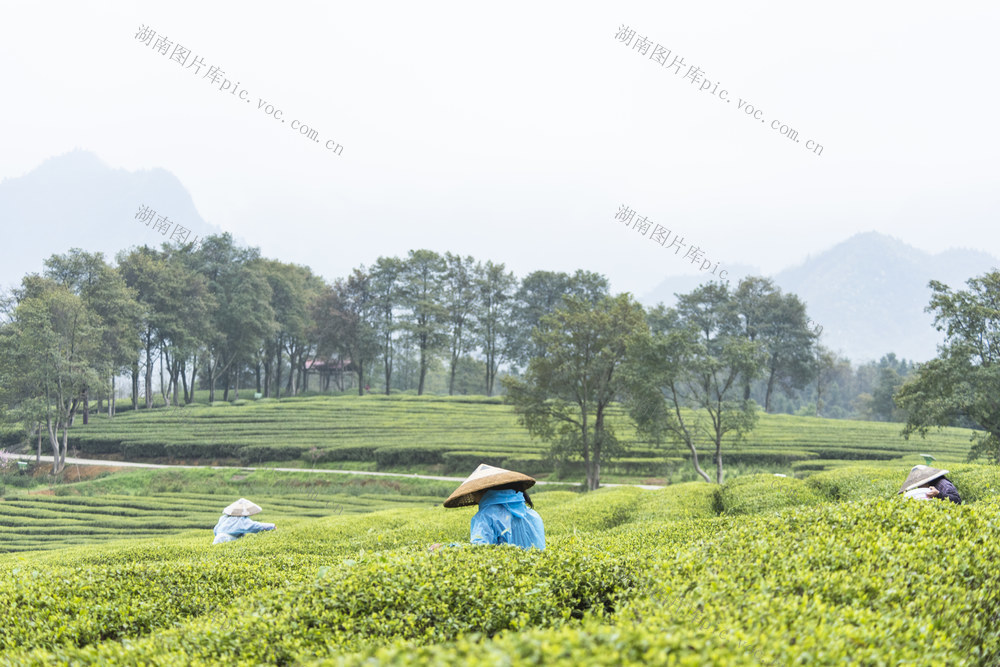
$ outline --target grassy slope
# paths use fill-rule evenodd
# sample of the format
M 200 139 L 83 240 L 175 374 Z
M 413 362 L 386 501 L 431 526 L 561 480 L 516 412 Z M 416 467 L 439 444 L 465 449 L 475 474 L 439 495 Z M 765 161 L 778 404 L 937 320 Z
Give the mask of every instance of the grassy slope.
M 201 529 L 203 539 L 207 539 L 224 506 L 241 496 L 256 500 L 265 510 L 258 518 L 287 527 L 308 518 L 368 513 L 389 508 L 429 507 L 438 504 L 452 489 L 452 483 L 423 480 L 406 480 L 352 476 L 320 476 L 313 474 L 270 471 L 230 471 L 206 470 L 148 470 L 124 472 L 85 482 L 54 486 L 54 496 L 10 489 L 0 503 L 0 553 L 63 547 L 68 545 L 104 543 L 116 539 L 169 535 L 185 529 Z
M 213 460 L 265 460 L 379 470 L 465 472 L 481 457 L 501 465 L 508 461 L 530 472 L 543 471 L 546 445 L 530 438 L 509 407 L 493 399 L 470 397 L 371 396 L 315 397 L 252 402 L 237 406 L 227 405 L 167 408 L 123 414 L 112 420 L 97 416 L 87 428 L 77 427 L 70 438 L 83 456 L 122 452 L 129 458 L 147 457 L 191 461 L 202 457 Z M 744 443 L 724 449 L 725 463 L 774 470 L 808 472 L 859 459 L 920 461 L 915 455 L 926 451 L 946 463 L 961 462 L 968 451 L 970 431 L 949 428 L 923 439 L 902 440 L 898 424 L 821 419 L 783 415 L 762 415 L 759 425 Z M 628 421 L 618 410 L 610 420 L 631 451 L 605 468 L 607 473 L 639 476 L 666 473 L 665 450 L 636 440 Z M 683 452 L 675 449 L 669 454 L 683 468 Z
M 681 484 L 654 493 L 626 487 L 581 495 L 559 490 L 539 494 L 537 505 L 546 522 L 548 548 L 542 553 L 506 548 L 449 548 L 430 554 L 427 543 L 467 539 L 470 509 L 414 508 L 359 516 L 322 518 L 218 547 L 207 546 L 203 532 L 21 556 L 0 556 L 0 662 L 7 664 L 261 664 L 627 664 L 907 664 L 994 665 L 1000 658 L 1000 570 L 1000 480 L 995 467 L 963 466 L 952 475 L 967 503 L 907 501 L 895 496 L 899 473 L 868 467 L 822 472 L 805 481 L 761 476 L 740 478 L 720 489 L 708 484 Z

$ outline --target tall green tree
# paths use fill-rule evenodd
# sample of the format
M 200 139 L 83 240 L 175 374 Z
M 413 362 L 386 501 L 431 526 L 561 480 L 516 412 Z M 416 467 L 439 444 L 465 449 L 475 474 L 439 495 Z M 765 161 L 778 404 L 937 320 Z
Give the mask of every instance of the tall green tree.
M 132 404 L 133 410 L 138 409 L 140 371 L 144 382 L 145 408 L 150 409 L 153 404 L 153 374 L 165 337 L 165 330 L 173 314 L 169 286 L 170 267 L 162 253 L 147 246 L 143 246 L 118 255 L 119 270 L 129 288 L 133 290 L 140 305 L 140 344 L 143 358 L 135 358 L 131 363 Z
M 377 357 L 380 347 L 375 323 L 376 313 L 375 295 L 372 290 L 372 277 L 361 269 L 355 269 L 346 280 L 338 279 L 333 287 L 324 293 L 317 302 L 314 316 L 320 329 L 319 350 L 324 353 L 337 352 L 342 359 L 346 356 L 357 375 L 359 395 L 363 395 L 366 375 L 370 363 Z
M 398 338 L 401 327 L 398 317 L 403 297 L 403 275 L 404 263 L 397 258 L 379 257 L 369 271 L 371 278 L 371 290 L 373 297 L 373 303 L 375 330 L 379 346 L 379 353 L 382 359 L 384 378 L 384 390 L 386 395 L 390 395 L 392 384 L 393 366 L 398 343 Z
M 552 443 L 555 453 L 579 456 L 583 460 L 588 491 L 599 488 L 602 461 L 616 451 L 619 445 L 613 430 L 606 420 L 608 408 L 620 389 L 619 369 L 625 360 L 627 348 L 631 341 L 647 330 L 643 308 L 626 293 L 615 297 L 606 297 L 594 305 L 581 297 L 570 297 L 554 313 L 543 317 L 542 326 L 536 329 L 533 342 L 544 352 L 531 360 L 523 379 L 505 377 L 502 381 L 507 391 L 507 399 L 513 406 L 521 423 L 532 435 Z
M 786 392 L 803 389 L 812 379 L 815 371 L 814 348 L 818 335 L 809 325 L 804 303 L 794 294 L 783 294 L 771 279 L 752 276 L 741 280 L 733 295 L 734 306 L 739 316 L 742 333 L 750 342 L 761 342 L 769 355 L 764 377 L 765 385 L 764 410 L 770 413 L 775 389 L 779 388 Z M 750 400 L 751 380 L 743 378 L 743 399 Z
M 443 303 L 443 285 L 446 268 L 444 258 L 431 250 L 411 250 L 403 266 L 401 277 L 402 288 L 401 293 L 405 315 L 403 326 L 409 340 L 419 354 L 418 396 L 423 394 L 428 370 L 447 343 L 448 312 Z
M 687 448 L 695 471 L 708 483 L 711 479 L 700 463 L 698 448 L 707 446 L 713 449 L 717 483 L 723 483 L 723 444 L 738 441 L 751 431 L 758 418 L 754 400 L 742 396 L 746 382 L 759 376 L 767 362 L 767 352 L 761 342 L 748 340 L 742 333 L 733 297 L 722 283 L 710 283 L 680 296 L 676 309 L 661 309 L 650 318 L 652 328 L 649 335 L 638 337 L 629 349 L 629 362 L 625 371 L 629 410 L 639 432 L 659 442 L 667 438 Z
M 480 265 L 475 283 L 479 293 L 478 309 L 476 315 L 475 328 L 485 364 L 485 386 L 487 396 L 493 396 L 496 378 L 501 364 L 509 360 L 518 331 L 512 315 L 517 282 L 513 273 L 506 270 L 505 265 L 487 261 L 484 265 Z
M 6 405 L 44 407 L 44 427 L 53 452 L 53 474 L 64 469 L 68 443 L 68 433 L 75 415 L 82 405 L 81 396 L 87 387 L 97 386 L 103 370 L 100 361 L 103 338 L 100 317 L 88 309 L 82 298 L 67 287 L 47 278 L 28 276 L 23 280 L 13 321 L 3 327 L 0 350 L 0 379 L 12 383 L 4 389 Z
M 476 262 L 472 256 L 463 257 L 448 252 L 444 258 L 446 267 L 443 279 L 443 294 L 448 332 L 449 369 L 448 390 L 450 396 L 455 393 L 455 383 L 459 362 L 470 349 L 472 337 L 471 331 L 480 296 L 476 286 Z
M 533 331 L 544 326 L 543 319 L 561 306 L 564 298 L 576 297 L 593 305 L 609 295 L 609 284 L 606 277 L 593 272 L 578 270 L 572 275 L 563 272 L 535 271 L 524 277 L 516 294 L 512 314 L 518 335 L 512 343 L 512 359 L 520 368 L 526 368 L 531 358 L 543 355 L 543 350 L 534 342 Z
M 254 265 L 268 282 L 271 291 L 270 308 L 274 315 L 273 323 L 266 328 L 264 348 L 269 354 L 265 360 L 265 397 L 270 395 L 269 389 L 273 378 L 276 398 L 281 396 L 285 358 L 288 363 L 288 375 L 284 380 L 284 388 L 287 394 L 294 395 L 298 393 L 300 382 L 309 351 L 314 349 L 314 339 L 317 334 L 312 309 L 322 289 L 322 281 L 306 267 L 272 260 L 257 260 Z
M 205 363 L 208 370 L 210 401 L 214 401 L 217 384 L 230 368 L 250 361 L 256 355 L 261 341 L 270 334 L 274 326 L 274 312 L 271 305 L 272 291 L 259 262 L 259 250 L 240 248 L 235 245 L 230 234 L 206 237 L 194 255 L 195 267 L 207 280 L 208 290 L 215 302 L 210 336 L 207 342 Z
M 954 425 L 969 426 L 980 431 L 973 436 L 969 459 L 984 458 L 1000 463 L 1000 271 L 993 271 L 967 281 L 968 289 L 952 291 L 947 285 L 938 281 L 930 281 L 932 296 L 927 311 L 933 313 L 935 328 L 946 335 L 937 357 L 919 366 L 914 376 L 905 382 L 896 394 L 896 405 L 906 412 L 904 438 L 918 432 L 923 438 L 931 427 Z
M 98 397 L 105 395 L 109 398 L 109 415 L 113 415 L 114 380 L 117 375 L 128 371 L 140 348 L 140 334 L 142 323 L 142 310 L 134 292 L 116 270 L 105 262 L 102 253 L 90 253 L 74 248 L 64 255 L 54 255 L 45 261 L 46 275 L 81 297 L 87 309 L 97 317 L 102 339 L 93 364 L 107 384 L 98 388 Z M 82 415 L 84 424 L 88 424 L 89 412 L 90 386 L 82 389 Z

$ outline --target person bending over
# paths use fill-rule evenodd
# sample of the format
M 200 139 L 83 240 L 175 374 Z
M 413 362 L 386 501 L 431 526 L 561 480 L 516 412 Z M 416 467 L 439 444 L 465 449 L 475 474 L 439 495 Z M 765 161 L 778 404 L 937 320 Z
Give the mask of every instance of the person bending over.
M 226 507 L 214 529 L 215 538 L 212 544 L 218 544 L 238 539 L 244 535 L 264 531 L 275 530 L 275 524 L 254 521 L 248 517 L 262 511 L 261 507 L 246 499 L 240 498 L 239 500 Z
M 470 540 L 472 544 L 512 544 L 525 549 L 535 548 L 541 550 L 545 548 L 544 526 L 541 517 L 533 508 L 533 504 L 526 490 L 535 484 L 535 479 L 521 473 L 481 464 L 451 495 L 443 504 L 448 509 L 478 504 L 478 510 L 471 520 L 470 529 Z

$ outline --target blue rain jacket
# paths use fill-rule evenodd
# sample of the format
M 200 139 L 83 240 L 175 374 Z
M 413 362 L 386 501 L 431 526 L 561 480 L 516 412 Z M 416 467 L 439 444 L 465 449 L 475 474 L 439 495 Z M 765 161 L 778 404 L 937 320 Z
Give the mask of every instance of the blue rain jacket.
M 275 524 L 259 522 L 253 520 L 249 517 L 236 517 L 223 514 L 214 529 L 215 538 L 212 544 L 217 544 L 234 540 L 240 538 L 245 534 L 258 532 L 275 529 Z
M 479 502 L 479 510 L 471 519 L 471 543 L 476 544 L 513 544 L 525 549 L 534 548 L 541 550 L 545 548 L 544 526 L 539 514 L 525 505 L 523 493 L 509 489 L 502 490 L 487 490 Z

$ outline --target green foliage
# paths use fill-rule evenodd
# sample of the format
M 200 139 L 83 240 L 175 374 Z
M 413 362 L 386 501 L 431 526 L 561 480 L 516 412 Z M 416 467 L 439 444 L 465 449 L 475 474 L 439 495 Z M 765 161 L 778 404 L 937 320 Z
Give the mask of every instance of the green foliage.
M 969 503 L 913 502 L 894 495 L 906 471 L 857 468 L 817 474 L 808 481 L 762 475 L 741 477 L 721 487 L 698 481 L 651 492 L 628 487 L 581 494 L 549 490 L 534 498 L 546 524 L 548 546 L 544 552 L 465 545 L 428 552 L 429 542 L 466 541 L 471 510 L 413 509 L 283 522 L 277 531 L 211 547 L 206 532 L 67 549 L 44 554 L 0 556 L 0 663 L 21 665 L 78 664 L 474 664 L 637 665 L 660 664 L 915 664 L 994 665 L 1000 658 L 1000 637 L 994 631 L 1000 616 L 1000 486 L 995 468 L 965 465 L 949 474 Z M 149 499 L 76 497 L 81 511 L 113 500 L 125 519 Z M 855 489 L 851 503 L 817 503 L 836 483 Z M 732 516 L 717 517 L 712 507 L 720 503 Z M 877 481 L 868 488 L 856 484 L 867 476 Z M 90 484 L 114 485 L 114 477 Z M 46 520 L 38 507 L 33 520 Z M 893 486 L 879 497 L 878 486 Z
M 997 408 L 996 396 L 1000 390 L 1000 365 L 997 361 L 997 351 L 1000 347 L 1000 306 L 997 302 L 997 295 L 1000 290 L 1000 271 L 994 271 L 967 281 L 969 289 L 952 292 L 948 286 L 935 280 L 930 283 L 933 293 L 928 310 L 934 312 L 936 329 L 947 334 L 938 357 L 920 366 L 915 377 L 904 383 L 895 396 L 896 404 L 908 414 L 904 433 L 907 437 L 915 432 L 925 437 L 930 428 L 958 424 L 972 424 L 983 432 L 973 436 L 974 445 L 970 452 L 969 460 L 981 457 L 1000 464 L 1000 412 Z
M 70 431 L 69 445 L 86 458 L 119 453 L 127 460 L 232 462 L 262 461 L 273 450 L 276 460 L 300 460 L 303 465 L 340 467 L 349 462 L 370 462 L 383 469 L 429 472 L 434 465 L 463 475 L 484 460 L 532 474 L 553 473 L 556 463 L 517 423 L 517 415 L 497 398 L 381 395 L 281 399 L 213 409 L 203 405 L 126 412 L 112 419 L 96 414 L 85 428 L 78 422 Z M 731 473 L 741 465 L 756 465 L 782 471 L 793 464 L 816 460 L 817 466 L 801 470 L 823 470 L 832 464 L 818 460 L 892 460 L 929 450 L 941 461 L 962 461 L 967 457 L 970 430 L 949 428 L 929 435 L 926 441 L 907 441 L 899 436 L 899 425 L 762 414 L 755 428 L 742 443 L 727 445 L 723 458 Z M 620 405 L 609 405 L 605 419 L 628 449 L 601 467 L 607 473 L 639 476 L 662 475 L 668 461 L 690 454 L 678 448 L 664 450 L 640 439 Z M 582 464 L 570 460 L 563 463 L 563 475 L 575 480 L 583 477 Z M 375 450 L 386 447 L 418 448 L 419 454 L 389 449 L 377 463 Z M 698 447 L 700 456 L 710 457 L 713 447 Z
M 721 514 L 752 514 L 773 511 L 789 507 L 819 504 L 825 500 L 823 496 L 803 481 L 794 478 L 771 475 L 747 475 L 729 481 L 719 490 L 717 506 Z
M 507 376 L 503 383 L 519 420 L 531 435 L 548 441 L 556 458 L 578 457 L 584 461 L 588 489 L 598 489 L 601 461 L 620 454 L 620 444 L 612 424 L 605 418 L 609 407 L 621 387 L 620 370 L 631 341 L 648 329 L 642 308 L 626 294 L 605 298 L 594 304 L 577 297 L 565 299 L 561 308 L 551 315 L 542 318 L 542 327 L 533 333 L 535 344 L 544 350 L 544 355 L 531 360 L 523 381 Z

